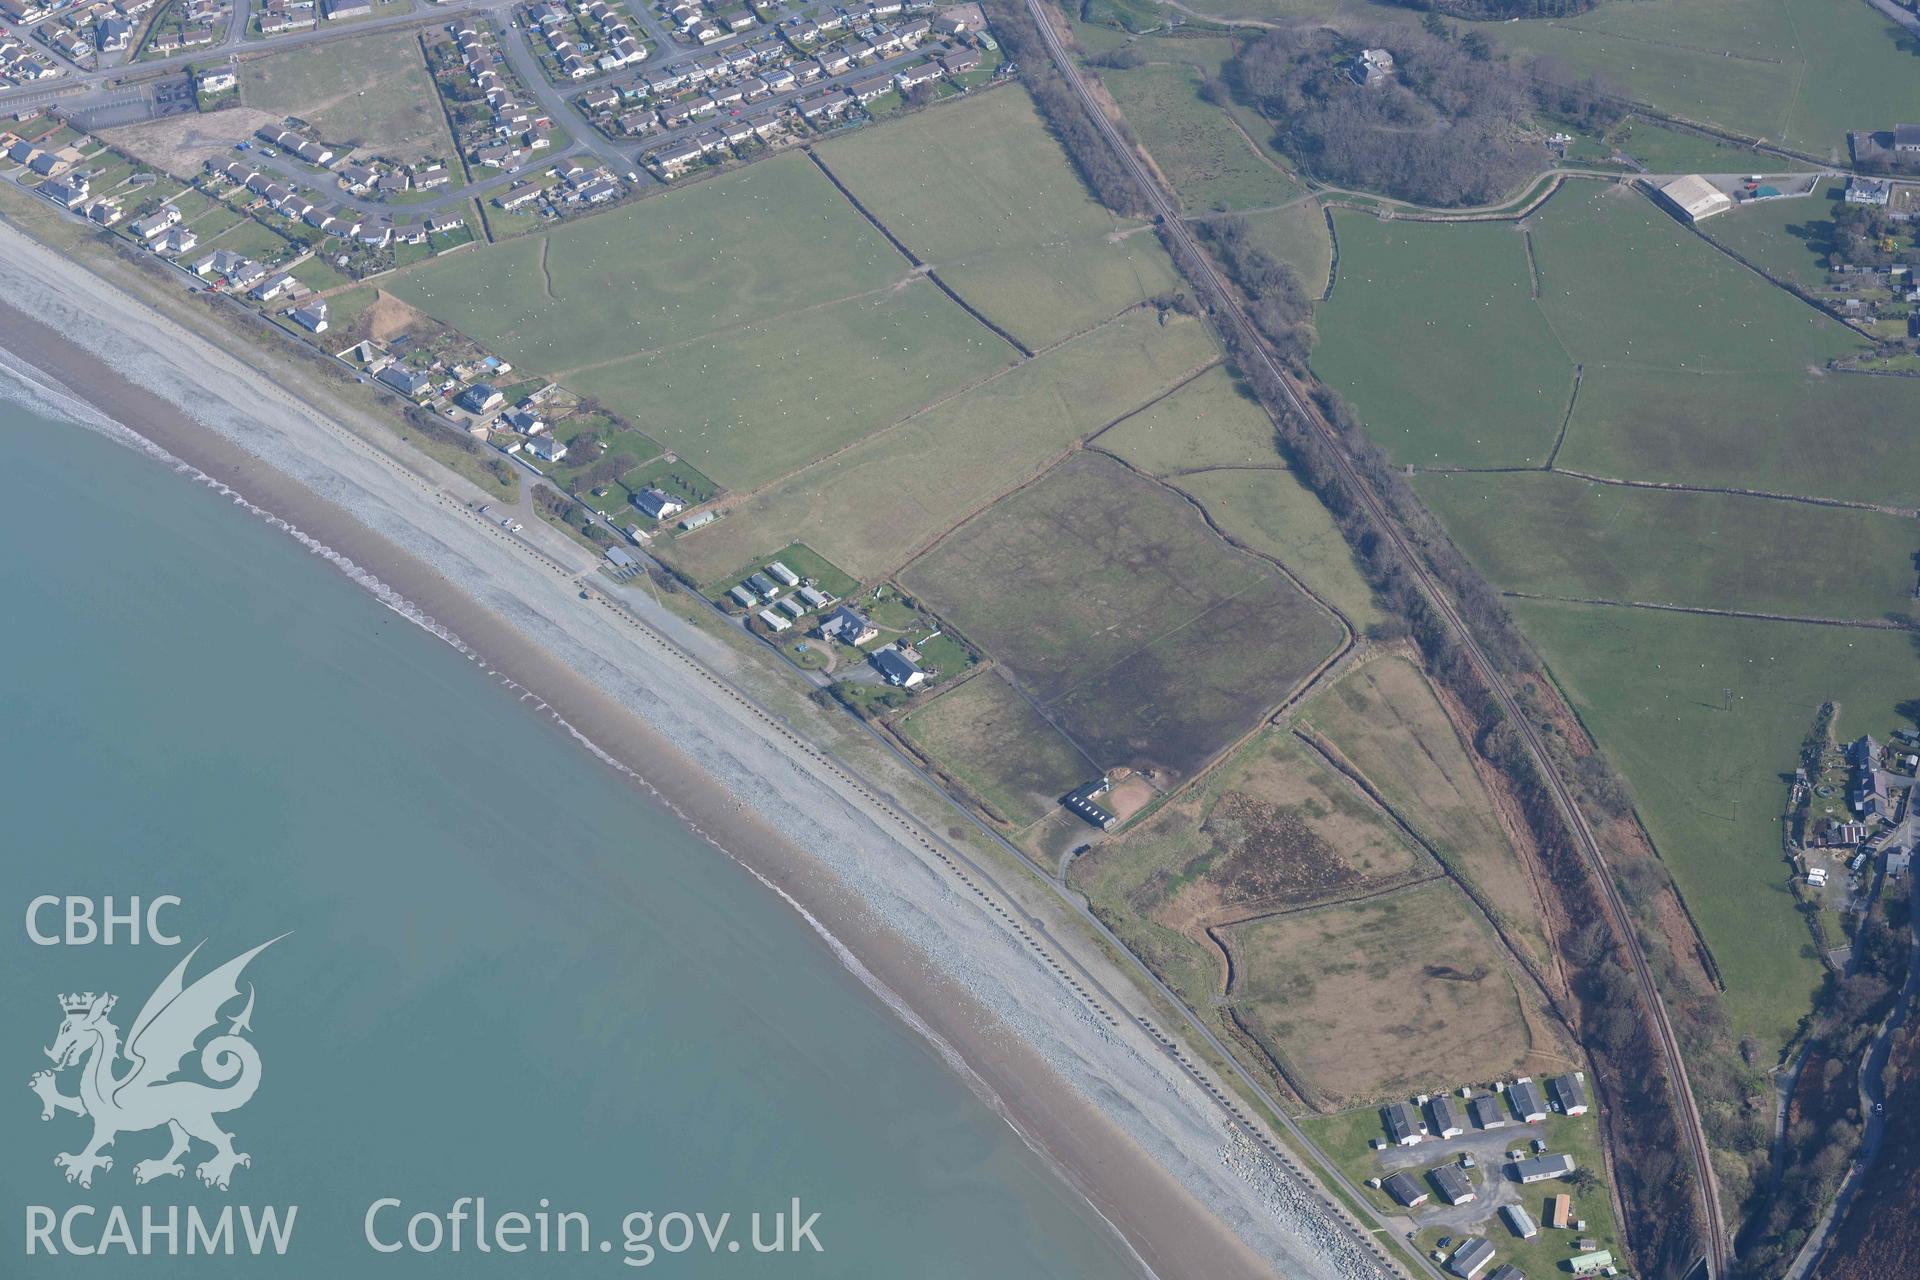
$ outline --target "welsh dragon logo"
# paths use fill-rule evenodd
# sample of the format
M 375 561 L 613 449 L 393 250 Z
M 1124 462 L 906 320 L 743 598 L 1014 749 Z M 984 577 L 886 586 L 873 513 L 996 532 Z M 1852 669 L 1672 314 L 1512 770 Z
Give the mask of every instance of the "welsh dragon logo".
M 93 992 L 61 996 L 64 1017 L 52 1047 L 45 1051 L 55 1068 L 34 1073 L 29 1085 L 43 1102 L 42 1120 L 64 1111 L 93 1119 L 93 1138 L 79 1151 L 54 1157 L 69 1182 L 90 1188 L 95 1170 L 111 1172 L 114 1160 L 103 1153 L 120 1134 L 167 1127 L 172 1145 L 161 1158 L 138 1160 L 133 1169 L 136 1184 L 184 1174 L 183 1160 L 196 1140 L 213 1148 L 212 1156 L 196 1167 L 201 1182 L 226 1191 L 236 1166 L 250 1166 L 250 1156 L 238 1150 L 214 1117 L 242 1108 L 256 1093 L 262 1071 L 258 1052 L 246 1038 L 255 1003 L 250 983 L 244 1009 L 199 1049 L 199 1071 L 214 1084 L 176 1078 L 203 1035 L 221 1022 L 221 1010 L 240 995 L 239 979 L 247 965 L 278 938 L 250 950 L 187 985 L 185 974 L 200 945 L 187 954 L 146 1001 L 123 1042 L 110 1016 L 117 997 Z M 60 1093 L 57 1074 L 78 1067 L 78 1095 Z

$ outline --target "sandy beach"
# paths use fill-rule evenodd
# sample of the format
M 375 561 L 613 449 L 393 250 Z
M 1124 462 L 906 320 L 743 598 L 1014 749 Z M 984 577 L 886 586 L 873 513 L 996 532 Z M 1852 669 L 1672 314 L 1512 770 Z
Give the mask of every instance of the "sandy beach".
M 423 458 L 400 460 L 372 444 L 382 433 L 290 360 L 266 363 L 240 340 L 210 340 L 8 225 L 0 225 L 0 256 L 14 309 L 0 306 L 0 362 L 43 389 L 41 408 L 112 431 L 120 423 L 195 475 L 230 490 L 517 691 L 558 732 L 568 733 L 808 917 L 843 962 L 928 1037 L 1126 1238 L 1146 1275 L 1350 1280 L 1394 1274 L 1320 1191 L 1233 1130 L 1224 1111 L 1135 1022 L 1151 1008 L 1063 909 L 1052 915 L 1038 886 L 997 885 L 891 797 L 901 778 L 870 778 L 815 743 L 808 704 L 771 701 L 769 680 L 725 641 L 691 626 L 641 588 L 608 593 L 592 554 L 536 521 L 517 539 L 471 509 L 484 495 Z M 1124 1007 L 1090 997 L 1054 967 L 1064 954 Z

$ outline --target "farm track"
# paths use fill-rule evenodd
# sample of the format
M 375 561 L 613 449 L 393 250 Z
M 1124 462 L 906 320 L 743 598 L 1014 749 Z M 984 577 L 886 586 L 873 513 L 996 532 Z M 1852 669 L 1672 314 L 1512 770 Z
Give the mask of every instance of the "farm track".
M 1329 443 L 1332 461 L 1379 531 L 1401 557 L 1407 571 L 1462 648 L 1462 652 L 1520 734 L 1575 841 L 1601 894 L 1602 907 L 1630 964 L 1665 1064 L 1697 1184 L 1695 1188 L 1706 1225 L 1705 1260 L 1708 1280 L 1727 1275 L 1729 1235 L 1723 1219 L 1710 1150 L 1677 1039 L 1626 904 L 1612 878 L 1594 832 L 1555 765 L 1541 735 L 1505 679 L 1374 490 L 1348 456 L 1338 433 L 1313 405 L 1303 386 L 1273 357 L 1244 312 L 1236 295 L 1205 255 L 1168 195 L 1151 182 L 1136 155 L 1086 86 L 1042 0 L 1024 0 L 1053 63 L 1151 208 L 1168 238 L 1177 243 L 1202 279 L 1194 282 L 1210 295 L 1219 319 L 1283 389 L 1290 408 Z M 1297 1138 L 1306 1138 L 1295 1125 L 1288 1125 Z
M 1910 631 L 1914 629 L 1911 625 L 1888 619 L 1839 619 L 1815 616 L 1789 615 L 1650 602 L 1628 601 L 1599 598 L 1557 596 L 1516 591 L 1501 591 L 1504 598 L 1636 609 L 1706 616 L 1852 629 Z
M 1543 466 L 1502 466 L 1480 467 L 1416 466 L 1409 468 L 1413 474 L 1452 475 L 1487 474 L 1553 474 L 1608 486 L 1672 492 L 1709 494 L 1869 512 L 1903 518 L 1920 517 L 1920 509 L 1899 506 L 1732 486 L 1716 486 L 1664 481 L 1637 480 L 1606 476 L 1550 464 Z M 1573 407 L 1570 403 L 1567 417 L 1570 422 Z M 1576 395 L 1579 377 L 1576 373 Z

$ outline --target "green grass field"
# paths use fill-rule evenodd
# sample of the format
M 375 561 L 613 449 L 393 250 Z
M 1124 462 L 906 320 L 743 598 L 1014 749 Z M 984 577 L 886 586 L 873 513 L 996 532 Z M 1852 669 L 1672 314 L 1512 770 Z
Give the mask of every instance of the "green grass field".
M 1100 772 L 999 674 L 989 671 L 955 688 L 905 717 L 897 728 L 997 817 L 1013 827 L 1025 827 L 1054 810 L 1061 795 Z
M 1280 464 L 1275 429 L 1269 416 L 1242 388 L 1234 371 L 1223 365 L 1200 376 L 1164 398 L 1117 423 L 1094 439 L 1099 447 L 1156 476 L 1174 476 L 1191 470 L 1227 466 Z
M 1204 506 L 1222 533 L 1259 553 L 1274 557 L 1361 629 L 1382 617 L 1345 541 L 1322 502 L 1287 467 L 1275 445 L 1271 418 L 1241 390 L 1233 373 L 1224 366 L 1204 374 L 1166 398 L 1117 424 L 1096 438 L 1096 446 L 1172 483 Z
M 1128 70 L 1104 70 L 1100 76 L 1152 158 L 1189 211 L 1252 209 L 1282 203 L 1304 193 L 1302 185 L 1267 162 L 1232 125 L 1222 108 L 1200 100 L 1201 73 L 1186 65 L 1150 65 Z
M 1723 494 L 1604 485 L 1553 473 L 1428 475 L 1415 481 L 1419 494 L 1495 587 L 1529 594 L 1664 604 L 1824 618 L 1869 619 L 1908 613 L 1920 533 L 1913 520 L 1878 513 Z
M 1377 442 L 1397 461 L 1429 465 L 1522 465 L 1545 462 L 1564 418 L 1572 386 L 1573 364 L 1532 299 L 1525 243 L 1511 224 L 1440 225 L 1381 221 L 1371 215 L 1335 212 L 1341 259 L 1333 296 L 1316 311 L 1320 342 L 1313 358 L 1314 370 L 1355 405 Z
M 1589 371 L 1618 365 L 1699 371 L 1796 371 L 1860 349 L 1864 343 L 1843 326 L 1775 288 L 1711 248 L 1644 197 L 1626 187 L 1578 181 L 1567 185 L 1534 218 L 1533 241 L 1542 281 L 1541 306 L 1567 348 Z
M 1253 213 L 1244 216 L 1250 240 L 1277 260 L 1293 268 L 1302 286 L 1311 298 L 1319 298 L 1328 286 L 1333 258 L 1333 241 L 1326 222 L 1325 212 L 1315 200 L 1305 200 L 1281 209 Z
M 640 354 L 874 290 L 908 277 L 909 266 L 802 155 L 792 152 L 715 179 L 533 235 L 442 259 L 393 279 L 388 290 L 527 368 L 551 371 Z
M 759 486 L 888 425 L 963 385 L 1010 365 L 1017 353 L 928 282 L 917 279 L 904 287 L 799 312 L 626 360 L 555 374 L 566 385 L 622 414 L 736 491 Z
M 820 145 L 818 155 L 870 211 L 968 301 L 1034 349 L 1106 319 L 1134 302 L 1176 288 L 1177 276 L 1150 230 L 1118 219 L 1093 200 L 1022 90 L 1002 88 L 962 103 Z
M 1702 229 L 1709 238 L 1737 252 L 1771 276 L 1809 289 L 1824 286 L 1827 276 L 1827 255 L 1833 246 L 1833 212 L 1844 188 L 1842 183 L 1822 183 L 1813 196 L 1780 199 L 1752 204 L 1704 223 Z
M 1196 320 L 1177 319 L 1163 326 L 1151 311 L 1137 310 L 818 464 L 743 503 L 717 523 L 675 542 L 667 554 L 701 581 L 799 538 L 865 582 L 881 580 L 948 529 L 1042 469 L 1074 442 L 1146 404 L 1219 355 L 1210 333 Z
M 1848 128 L 1886 127 L 1912 107 L 1913 55 L 1902 46 L 1900 29 L 1864 4 L 1838 0 L 1617 0 L 1572 18 L 1486 25 L 1486 34 L 1502 47 L 1520 54 L 1552 56 L 1576 76 L 1594 74 L 1619 87 L 1620 92 L 1680 117 L 1787 144 L 1820 156 L 1843 159 Z
M 240 74 L 240 99 L 246 106 L 306 120 L 327 142 L 358 146 L 400 160 L 453 154 L 438 96 L 416 37 L 409 33 L 380 34 L 293 49 L 242 63 Z
M 1651 174 L 1690 173 L 1745 173 L 1778 168 L 1781 162 L 1778 157 L 1768 157 L 1749 148 L 1733 146 L 1713 138 L 1668 127 L 1635 114 L 1608 132 L 1607 140 L 1612 146 L 1640 161 Z
M 1821 700 L 1832 698 L 1841 705 L 1837 734 L 1843 738 L 1905 726 L 1893 707 L 1914 697 L 1920 666 L 1911 635 L 1540 602 L 1515 602 L 1516 613 L 1580 715 L 1631 787 L 1642 818 L 1697 920 L 1728 987 L 1726 1002 L 1737 1031 L 1760 1037 L 1770 1058 L 1805 1010 L 1822 972 L 1788 886 L 1778 827 L 1786 783 Z
M 1084 752 L 1108 769 L 1123 764 L 1182 780 L 1248 730 L 1341 640 L 1336 621 L 1263 561 L 1230 548 L 1180 498 L 1098 453 L 1082 452 L 953 532 L 902 574 L 903 584 L 981 644 Z
M 1912 423 L 1920 412 L 1920 382 L 1842 373 L 1791 372 L 1694 375 L 1690 373 L 1608 369 L 1588 373 L 1557 467 L 1608 477 L 1740 487 L 1844 500 L 1912 505 L 1920 500 L 1911 473 Z

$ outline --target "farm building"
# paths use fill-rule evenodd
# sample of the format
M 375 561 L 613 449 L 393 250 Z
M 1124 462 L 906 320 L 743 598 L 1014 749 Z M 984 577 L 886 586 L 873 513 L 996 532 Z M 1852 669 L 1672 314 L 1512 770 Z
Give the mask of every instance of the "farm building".
M 1531 1123 L 1543 1120 L 1547 1117 L 1548 1111 L 1539 1088 L 1530 1078 L 1522 1077 L 1506 1091 L 1515 1114 L 1522 1122 Z
M 1097 803 L 1097 797 L 1106 794 L 1111 788 L 1111 782 L 1103 776 L 1078 786 L 1063 798 L 1062 803 L 1083 819 L 1102 830 L 1110 829 L 1118 819 Z
M 1450 1206 L 1472 1202 L 1477 1198 L 1470 1179 L 1458 1165 L 1449 1163 L 1438 1167 L 1431 1171 L 1430 1178 L 1442 1197 Z
M 1445 1269 L 1462 1280 L 1472 1280 L 1492 1262 L 1495 1252 L 1493 1245 L 1483 1238 L 1473 1237 L 1462 1244 L 1447 1261 Z
M 1502 1215 L 1509 1227 L 1517 1237 L 1528 1239 L 1538 1235 L 1538 1228 L 1524 1208 L 1517 1204 L 1507 1204 L 1501 1208 Z
M 1399 1145 L 1408 1146 L 1417 1144 L 1427 1136 L 1426 1126 L 1418 1111 L 1407 1102 L 1395 1102 L 1383 1108 L 1382 1115 L 1390 1140 Z
M 1551 1197 L 1548 1203 L 1548 1225 L 1556 1229 L 1571 1229 L 1573 1220 L 1571 1194 L 1561 1193 Z
M 647 515 L 656 519 L 665 519 L 685 509 L 685 504 L 676 498 L 655 486 L 648 486 L 632 497 L 633 503 Z
M 1589 1104 L 1587 1093 L 1583 1080 L 1578 1073 L 1567 1073 L 1550 1080 L 1548 1088 L 1553 1102 L 1562 1113 L 1569 1116 L 1578 1116 L 1587 1112 Z
M 1686 175 L 1658 188 L 1658 196 L 1687 223 L 1696 224 L 1733 207 L 1732 199 L 1698 175 Z
M 1417 1207 L 1428 1200 L 1429 1195 L 1412 1176 L 1403 1170 L 1394 1173 L 1384 1180 L 1383 1189 L 1398 1203 L 1407 1208 Z
M 1523 1184 L 1528 1184 L 1565 1177 L 1575 1171 L 1576 1163 L 1571 1156 L 1564 1154 L 1552 1154 L 1513 1162 L 1510 1166 L 1510 1171 L 1515 1180 Z
M 1509 1121 L 1501 1097 L 1496 1094 L 1488 1094 L 1471 1099 L 1468 1106 L 1469 1115 L 1475 1126 L 1481 1129 L 1492 1129 L 1505 1126 Z
M 1432 1132 L 1442 1139 L 1458 1136 L 1464 1132 L 1459 1113 L 1451 1099 L 1444 1095 L 1435 1095 L 1428 1104 L 1428 1111 L 1432 1124 Z

